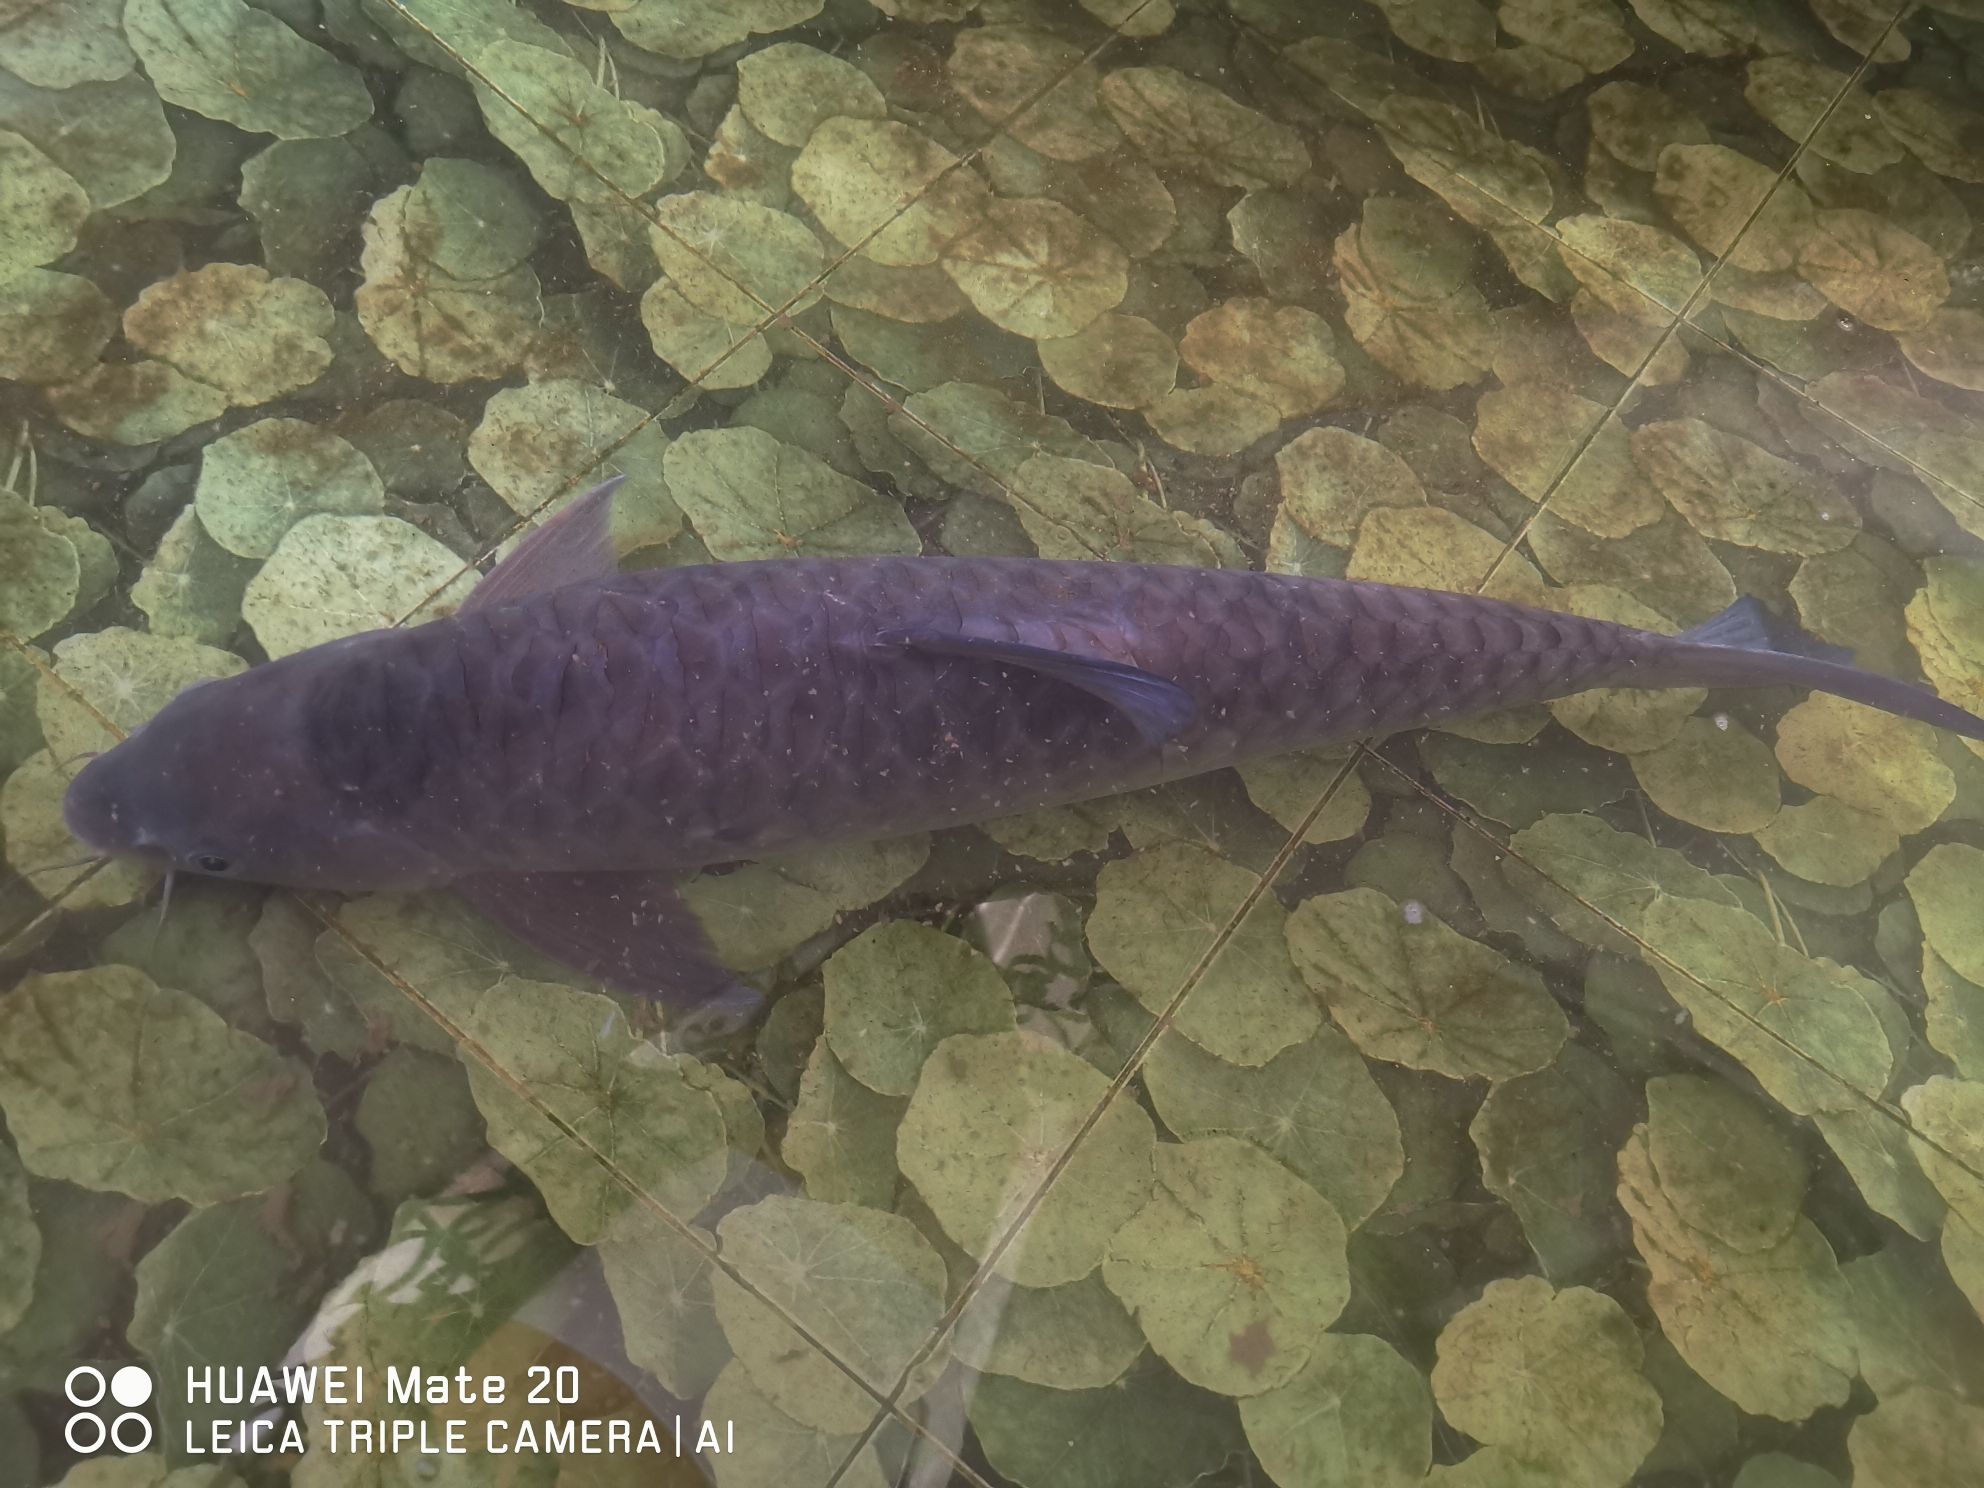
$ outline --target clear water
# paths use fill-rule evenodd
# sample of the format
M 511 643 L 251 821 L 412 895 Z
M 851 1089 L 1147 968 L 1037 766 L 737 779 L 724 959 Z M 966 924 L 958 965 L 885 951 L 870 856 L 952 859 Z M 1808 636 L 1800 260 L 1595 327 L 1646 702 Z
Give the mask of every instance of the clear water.
M 354 631 L 444 614 L 520 528 L 608 473 L 628 474 L 614 536 L 629 566 L 807 553 L 954 552 L 1221 563 L 1478 591 L 1663 629 L 1699 622 L 1740 595 L 1962 705 L 1984 700 L 1983 10 L 1844 0 L 1528 0 L 1335 6 L 1287 0 L 638 0 L 589 6 L 449 0 L 69 0 L 0 17 L 0 369 L 10 451 L 0 503 L 0 1112 L 0 1483 L 987 1485 L 1968 1484 L 1984 1446 L 1984 766 L 1958 739 L 1790 691 L 1599 695 L 985 828 L 704 876 L 688 889 L 723 958 L 773 999 L 761 1023 L 690 1055 L 655 1010 L 590 991 L 456 902 L 274 892 L 90 861 L 59 824 L 66 779 L 187 684 Z M 258 1369 L 316 1369 L 256 1394 Z

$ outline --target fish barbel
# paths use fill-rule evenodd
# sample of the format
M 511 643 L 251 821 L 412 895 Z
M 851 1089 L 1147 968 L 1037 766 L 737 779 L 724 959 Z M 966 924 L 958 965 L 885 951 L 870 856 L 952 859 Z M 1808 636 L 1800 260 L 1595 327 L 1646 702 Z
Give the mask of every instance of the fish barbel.
M 607 533 L 612 482 L 574 502 L 502 561 L 454 616 L 331 642 L 189 690 L 75 777 L 65 803 L 71 831 L 98 852 L 141 855 L 174 870 L 349 892 L 452 885 L 531 945 L 619 989 L 696 1005 L 735 989 L 675 891 L 681 876 L 707 865 L 950 826 L 1135 789 L 1286 751 L 1367 738 L 1600 687 L 1809 686 L 1983 739 L 1984 721 L 1912 685 L 1823 656 L 1775 648 L 1764 611 L 1749 600 L 1677 637 L 1476 596 L 1361 582 L 1130 563 L 904 557 L 767 560 L 617 574 Z

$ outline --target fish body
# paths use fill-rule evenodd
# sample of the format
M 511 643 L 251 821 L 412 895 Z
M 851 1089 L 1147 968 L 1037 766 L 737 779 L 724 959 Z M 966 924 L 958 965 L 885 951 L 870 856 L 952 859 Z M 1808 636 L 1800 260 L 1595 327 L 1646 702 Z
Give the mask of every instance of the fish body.
M 1269 754 L 1380 735 L 1599 687 L 1804 683 L 1984 738 L 1984 722 L 1914 687 L 1827 659 L 1770 649 L 1753 606 L 1676 637 L 1478 597 L 1368 583 L 1141 564 L 938 558 L 796 559 L 613 573 L 603 490 L 575 504 L 499 566 L 459 614 L 412 628 L 352 636 L 192 690 L 76 777 L 66 806 L 73 831 L 98 850 L 142 853 L 184 870 L 346 891 L 454 885 L 518 933 L 566 962 L 628 989 L 695 1001 L 726 985 L 673 891 L 680 875 L 706 865 L 966 823 L 1178 779 Z

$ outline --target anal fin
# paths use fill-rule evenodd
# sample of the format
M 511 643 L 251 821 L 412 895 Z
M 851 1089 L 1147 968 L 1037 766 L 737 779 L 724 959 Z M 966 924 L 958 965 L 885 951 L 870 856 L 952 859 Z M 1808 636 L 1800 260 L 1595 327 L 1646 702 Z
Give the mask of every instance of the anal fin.
M 765 1000 L 717 962 L 706 934 L 681 897 L 672 875 L 632 872 L 476 874 L 453 885 L 481 911 L 544 954 L 616 990 L 663 1002 L 687 1015 L 679 1022 L 710 1038 L 748 1022 Z

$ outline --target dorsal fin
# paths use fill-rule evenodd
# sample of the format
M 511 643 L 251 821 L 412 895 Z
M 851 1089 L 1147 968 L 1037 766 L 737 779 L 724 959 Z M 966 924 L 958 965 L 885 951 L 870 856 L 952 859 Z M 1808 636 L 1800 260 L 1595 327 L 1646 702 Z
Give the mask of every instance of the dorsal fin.
M 468 612 L 518 600 L 574 583 L 611 576 L 618 569 L 609 532 L 613 493 L 627 477 L 617 474 L 581 495 L 531 533 L 478 584 L 460 609 Z
M 1173 739 L 1197 721 L 1198 705 L 1190 693 L 1172 681 L 1136 667 L 1111 660 L 1012 642 L 937 631 L 885 631 L 879 639 L 930 655 L 957 657 L 1018 667 L 1057 678 L 1087 692 L 1125 714 L 1148 743 L 1161 744 Z

